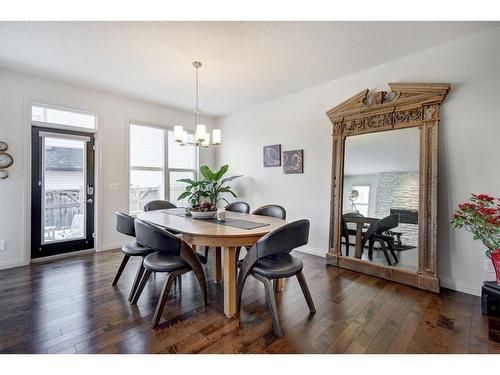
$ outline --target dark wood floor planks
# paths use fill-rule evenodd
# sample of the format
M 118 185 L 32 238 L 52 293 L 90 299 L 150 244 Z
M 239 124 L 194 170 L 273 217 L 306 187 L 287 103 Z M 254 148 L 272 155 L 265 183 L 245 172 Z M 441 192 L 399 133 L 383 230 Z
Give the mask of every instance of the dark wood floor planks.
M 500 353 L 498 338 L 499 320 L 486 317 L 481 314 L 480 301 L 477 297 L 445 289 L 438 295 L 354 272 L 325 265 L 323 258 L 296 253 L 305 263 L 305 273 L 317 310 L 316 315 L 310 315 L 297 281 L 293 278 L 286 281 L 284 291 L 277 294 L 277 302 L 284 333 L 282 338 L 275 337 L 262 285 L 254 279 L 248 280 L 243 296 L 243 308 L 240 318 L 227 319 L 223 314 L 223 287 L 209 281 L 209 307 L 203 307 L 201 295 L 193 275 L 183 275 L 182 291 L 178 286 L 169 296 L 160 327 L 154 330 L 149 325 L 164 279 L 162 275 L 152 278 L 136 306 L 131 306 L 126 299 L 138 264 L 138 259 L 130 260 L 117 287 L 110 285 L 121 259 L 119 250 L 104 253 L 83 255 L 12 269 L 0 271 L 0 353 Z M 213 255 L 206 272 L 211 281 Z

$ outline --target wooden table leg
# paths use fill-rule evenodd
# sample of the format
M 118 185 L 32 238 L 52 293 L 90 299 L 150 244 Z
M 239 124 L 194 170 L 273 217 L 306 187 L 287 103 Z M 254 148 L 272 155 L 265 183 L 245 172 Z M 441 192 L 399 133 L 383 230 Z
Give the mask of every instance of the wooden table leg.
M 274 291 L 276 292 L 280 292 L 282 291 L 284 287 L 284 283 L 285 279 L 275 279 L 274 282 Z
M 235 257 L 236 249 L 235 247 L 223 247 L 223 257 L 224 279 L 224 309 L 225 315 L 229 318 L 233 317 L 236 313 L 236 291 L 237 287 L 236 268 L 236 261 Z
M 361 258 L 362 256 L 362 234 L 363 223 L 356 223 L 356 230 L 355 257 L 357 258 Z
M 221 247 L 216 247 L 215 252 L 215 265 L 214 280 L 216 283 L 220 283 L 222 279 L 222 264 L 221 251 Z

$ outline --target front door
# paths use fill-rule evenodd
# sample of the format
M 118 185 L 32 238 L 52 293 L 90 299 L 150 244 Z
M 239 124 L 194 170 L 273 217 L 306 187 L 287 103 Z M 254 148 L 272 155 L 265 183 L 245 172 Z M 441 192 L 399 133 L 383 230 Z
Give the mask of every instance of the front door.
M 94 192 L 94 135 L 90 133 L 52 129 L 39 127 L 32 127 L 32 189 L 31 254 L 32 258 L 36 258 L 94 248 Z

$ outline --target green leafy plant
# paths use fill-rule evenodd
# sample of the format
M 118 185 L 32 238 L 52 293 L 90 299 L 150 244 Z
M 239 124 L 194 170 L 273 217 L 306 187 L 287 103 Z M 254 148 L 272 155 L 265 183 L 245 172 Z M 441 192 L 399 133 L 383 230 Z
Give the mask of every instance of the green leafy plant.
M 217 171 L 213 171 L 207 166 L 203 166 L 199 169 L 201 173 L 207 182 L 207 190 L 209 194 L 209 198 L 211 202 L 215 205 L 221 200 L 226 201 L 224 202 L 229 203 L 225 198 L 219 197 L 221 193 L 227 193 L 231 194 L 235 199 L 238 196 L 232 191 L 230 186 L 224 184 L 242 176 L 243 175 L 237 175 L 229 177 L 223 178 L 223 177 L 227 172 L 230 166 L 224 165 Z
M 227 183 L 237 178 L 242 177 L 242 175 L 237 175 L 223 178 L 229 169 L 229 165 L 223 165 L 219 170 L 213 171 L 207 165 L 200 167 L 200 172 L 204 179 L 202 180 L 182 179 L 177 181 L 187 184 L 185 191 L 178 197 L 178 200 L 187 199 L 191 203 L 192 207 L 196 207 L 208 201 L 214 208 L 220 200 L 230 203 L 226 199 L 220 196 L 221 194 L 228 193 L 237 199 L 237 195 L 232 191 L 230 186 Z
M 207 182 L 204 180 L 200 180 L 198 181 L 191 179 L 186 178 L 178 180 L 178 182 L 182 182 L 187 184 L 185 191 L 181 193 L 181 195 L 176 199 L 180 201 L 187 198 L 188 201 L 191 205 L 193 207 L 201 204 L 204 199 L 210 197 L 206 189 Z
M 489 252 L 500 248 L 500 198 L 496 198 L 485 194 L 472 194 L 469 202 L 461 203 L 453 216 L 451 222 L 453 228 L 464 228 L 473 234 L 473 240 L 480 240 L 489 248 Z

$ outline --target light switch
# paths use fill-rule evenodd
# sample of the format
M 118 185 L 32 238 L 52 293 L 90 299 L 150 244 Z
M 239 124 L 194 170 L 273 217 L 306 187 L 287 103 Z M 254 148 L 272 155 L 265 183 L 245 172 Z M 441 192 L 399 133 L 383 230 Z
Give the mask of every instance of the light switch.
M 110 191 L 118 191 L 119 189 L 119 184 L 117 183 L 112 182 L 109 186 L 110 186 Z

